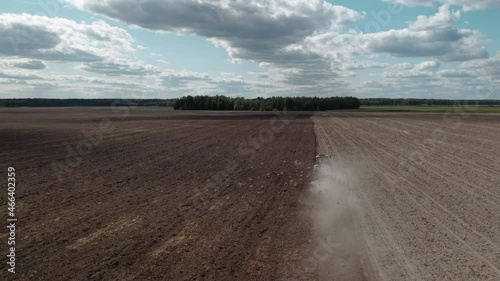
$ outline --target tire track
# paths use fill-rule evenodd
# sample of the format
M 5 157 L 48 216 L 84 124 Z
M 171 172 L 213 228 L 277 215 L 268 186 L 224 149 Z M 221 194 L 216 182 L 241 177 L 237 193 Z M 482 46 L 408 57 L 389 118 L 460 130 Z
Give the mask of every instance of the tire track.
M 365 139 L 367 143 L 373 147 L 372 151 L 373 151 L 379 147 L 383 147 L 383 143 L 377 143 L 375 146 L 372 142 Z M 427 185 L 427 179 L 425 178 L 419 178 L 418 182 L 425 182 Z M 475 221 L 477 222 L 481 222 L 481 220 L 485 218 L 483 217 L 477 217 Z M 491 207 L 498 206 L 498 204 L 494 202 L 492 204 L 491 202 Z M 416 188 L 412 183 L 404 178 L 402 179 L 407 181 L 408 184 L 410 184 Z M 388 155 L 391 156 L 397 154 L 397 152 L 393 152 L 389 154 Z M 490 225 L 497 225 L 495 221 L 491 221 L 493 222 L 490 222 Z M 475 209 L 477 205 L 472 205 L 471 210 Z M 375 137 L 373 138 L 375 142 L 378 142 L 378 138 Z M 426 193 L 425 193 L 428 197 L 429 198 L 433 198 Z M 490 242 L 492 241 L 488 239 L 489 244 L 494 242 Z M 441 196 L 436 196 L 439 198 L 444 198 Z M 378 157 L 376 159 L 378 160 L 382 157 Z M 492 214 L 496 213 L 493 210 Z M 387 166 L 386 162 L 383 164 Z M 383 153 L 387 154 L 386 151 Z M 432 183 L 428 183 L 429 185 Z
M 469 217 L 469 222 L 464 221 L 461 216 L 442 204 L 437 200 L 443 200 L 447 197 L 435 197 L 421 188 L 426 181 L 421 182 L 428 177 L 423 171 L 430 172 L 433 178 L 438 177 L 449 182 L 450 187 L 466 183 L 474 189 L 475 185 L 471 180 L 464 181 L 450 180 L 453 175 L 433 163 L 427 162 L 427 168 L 402 179 L 403 185 L 393 185 L 389 182 L 390 189 L 378 183 L 374 187 L 381 188 L 387 192 L 379 194 L 373 198 L 398 198 L 409 205 L 396 204 L 396 206 L 405 207 L 398 212 L 407 213 L 417 223 L 419 215 L 413 213 L 416 209 L 425 219 L 425 224 L 429 226 L 429 230 L 436 228 L 441 230 L 433 234 L 443 242 L 453 251 L 446 254 L 446 261 L 455 263 L 452 268 L 456 271 L 440 271 L 440 260 L 435 260 L 434 264 L 423 265 L 431 256 L 415 256 L 419 252 L 408 251 L 410 247 L 400 254 L 418 257 L 419 262 L 416 271 L 428 277 L 425 280 L 470 280 L 474 276 L 482 276 L 481 280 L 492 280 L 500 276 L 498 265 L 500 261 L 500 248 L 497 242 L 490 238 L 498 237 L 498 231 L 488 235 L 481 227 L 481 231 L 468 222 L 481 223 L 480 208 L 475 217 Z M 326 118 L 317 116 L 314 123 L 323 128 L 317 130 L 320 141 L 329 142 L 329 146 L 335 147 L 330 139 L 335 139 L 337 148 L 345 148 L 342 151 L 336 149 L 335 153 L 351 154 L 350 159 L 358 157 L 365 159 L 368 164 L 373 163 L 372 167 L 379 174 L 389 171 L 397 175 L 402 171 L 391 167 L 394 163 L 398 163 L 400 158 L 408 154 L 408 147 L 418 148 L 418 140 L 411 141 L 413 135 L 404 130 L 391 130 L 387 127 L 373 126 L 372 122 L 377 123 L 380 119 L 365 120 L 366 118 L 339 119 L 331 120 L 325 128 Z M 410 237 L 414 234 L 403 229 L 408 229 L 408 222 L 392 207 L 395 211 L 389 213 L 383 210 L 388 208 L 388 202 L 377 207 L 369 206 L 371 201 L 364 192 L 360 190 L 369 215 L 378 214 L 377 209 L 385 214 L 384 218 L 399 217 L 396 221 L 388 221 L 403 226 L 395 239 Z M 456 263 L 461 259 L 456 259 L 459 255 L 467 258 L 474 266 L 469 273 L 468 267 L 459 267 Z M 498 198 L 498 194 L 496 189 L 483 190 L 489 192 L 490 198 Z M 495 206 L 496 202 L 484 197 L 480 198 L 491 206 Z M 451 163 L 461 162 L 456 158 L 443 158 Z M 485 167 L 479 166 L 473 166 L 476 170 L 484 172 Z M 426 252 L 425 247 L 416 247 L 421 254 Z M 461 247 L 454 247 L 452 241 L 456 241 Z M 375 190 L 371 190 L 368 194 L 376 195 Z M 327 131 L 335 133 L 328 138 Z M 368 216 L 367 223 L 375 219 Z M 470 154 L 477 158 L 482 154 Z M 432 267 L 433 277 L 428 274 Z M 463 169 L 472 168 L 468 164 Z M 394 228 L 388 231 L 397 233 Z M 437 279 L 435 273 L 443 278 Z M 489 226 L 496 225 L 490 221 Z M 435 253 L 440 256 L 446 253 Z M 469 198 L 469 200 L 477 201 L 477 199 Z M 420 242 L 416 245 L 426 245 Z M 391 138 L 396 141 L 388 142 Z M 491 276 L 485 268 L 489 269 Z M 477 175 L 487 176 L 481 173 Z M 484 267 L 477 263 L 483 263 Z

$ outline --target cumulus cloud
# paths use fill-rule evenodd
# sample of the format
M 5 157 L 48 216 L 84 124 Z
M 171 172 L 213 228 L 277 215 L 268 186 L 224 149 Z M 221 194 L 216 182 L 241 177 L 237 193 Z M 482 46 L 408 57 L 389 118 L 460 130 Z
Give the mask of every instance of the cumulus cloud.
M 420 63 L 415 66 L 415 70 L 420 71 L 435 71 L 439 69 L 441 64 L 440 62 L 436 61 L 427 61 Z
M 436 57 L 443 61 L 462 61 L 487 57 L 488 53 L 481 40 L 481 34 L 478 30 L 460 29 L 454 26 L 460 17 L 460 12 L 451 12 L 447 5 L 440 7 L 437 14 L 429 17 L 423 16 L 419 16 L 415 22 L 409 24 L 408 28 L 377 33 L 359 35 L 358 42 L 366 49 L 378 53 L 387 53 L 396 57 Z
M 480 31 L 457 27 L 462 12 L 496 6 L 498 1 L 483 1 L 447 0 L 437 1 L 415 0 L 390 0 L 408 5 L 432 5 L 435 1 L 442 5 L 435 15 L 418 17 L 405 28 L 372 33 L 363 33 L 348 29 L 349 24 L 362 18 L 364 13 L 331 4 L 323 0 L 266 0 L 244 1 L 187 0 L 183 1 L 165 0 L 64 0 L 79 8 L 109 17 L 139 28 L 179 34 L 194 34 L 205 38 L 218 47 L 225 49 L 233 63 L 249 60 L 264 68 L 258 73 L 248 73 L 244 78 L 233 74 L 210 74 L 160 69 L 135 58 L 134 48 L 142 49 L 126 30 L 111 25 L 103 21 L 96 21 L 91 23 L 23 14 L 0 14 L 0 59 L 0 64 L 5 70 L 0 71 L 0 83 L 10 82 L 23 89 L 55 91 L 59 88 L 67 92 L 110 97 L 131 91 L 156 95 L 212 94 L 245 95 L 327 95 L 334 92 L 345 94 L 363 94 L 367 91 L 392 91 L 411 94 L 430 89 L 437 93 L 445 93 L 443 89 L 465 91 L 486 82 L 496 86 L 499 82 L 499 58 L 489 58 Z M 51 62 L 75 62 L 69 66 L 86 72 L 87 78 L 71 75 L 55 75 L 43 70 Z M 383 69 L 368 74 L 377 80 L 364 83 L 349 83 L 357 75 L 354 71 L 373 68 Z M 388 56 L 394 57 L 388 61 L 402 61 L 406 58 L 421 58 L 421 64 L 399 63 L 391 65 L 379 62 Z M 446 69 L 447 62 L 458 62 L 455 69 Z M 464 10 L 452 11 L 448 5 L 460 5 Z
M 383 1 L 392 2 L 408 6 L 432 6 L 432 4 L 436 2 L 444 4 L 455 5 L 461 6 L 465 11 L 476 10 L 482 10 L 495 7 L 500 7 L 500 0 L 438 0 L 385 0 Z
M 38 70 L 47 68 L 47 66 L 43 61 L 37 60 L 24 59 L 14 63 L 13 65 L 18 68 L 29 69 Z
M 169 87 L 177 88 L 182 87 L 186 87 L 188 83 L 193 82 L 204 82 L 212 80 L 209 75 L 201 73 L 193 72 L 186 72 L 184 71 L 180 72 L 168 71 L 160 74 L 160 79 L 163 85 Z
M 294 41 L 317 30 L 345 24 L 358 20 L 362 17 L 358 12 L 341 6 L 332 5 L 322 0 L 313 0 L 309 1 L 299 0 L 279 0 L 267 1 L 263 0 L 249 1 L 238 0 L 232 1 L 194 0 L 179 1 L 171 0 L 163 1 L 147 0 L 143 1 L 123 0 L 110 0 L 106 1 L 92 0 L 68 0 L 78 7 L 121 20 L 127 23 L 154 30 L 160 30 L 181 33 L 191 33 L 210 38 L 216 38 L 225 39 L 234 44 L 233 40 L 254 40 L 260 43 L 264 39 L 270 39 L 274 41 L 287 42 Z
M 409 23 L 407 28 L 374 33 L 365 33 L 351 32 L 343 34 L 333 31 L 308 37 L 302 44 L 303 48 L 313 53 L 320 54 L 333 60 L 360 55 L 383 54 L 388 54 L 394 57 L 430 57 L 445 61 L 463 61 L 488 57 L 488 53 L 481 40 L 481 32 L 474 30 L 457 28 L 456 24 L 460 17 L 460 11 L 451 12 L 448 6 L 443 5 L 435 15 L 429 16 L 420 16 L 413 22 Z
M 405 93 L 406 97 L 414 97 L 462 99 L 498 99 L 500 91 L 500 57 L 480 59 L 463 62 L 451 68 L 441 69 L 440 63 L 436 61 L 427 61 L 416 64 L 404 63 L 395 64 L 386 68 L 378 81 L 368 81 L 363 84 L 365 91 L 368 91 L 376 96 L 389 96 L 388 93 L 398 93 L 395 95 L 400 97 L 401 93 Z
M 440 77 L 449 78 L 467 78 L 474 77 L 474 75 L 468 71 L 460 69 L 446 69 L 439 71 L 439 73 L 438 73 Z
M 0 65 L 4 68 L 12 68 L 12 67 L 31 70 L 39 70 L 47 68 L 47 66 L 44 61 L 29 59 L 0 59 Z
M 111 59 L 111 60 L 95 62 L 85 63 L 79 68 L 85 71 L 104 74 L 111 76 L 130 75 L 148 75 L 157 74 L 161 72 L 160 68 L 152 65 L 147 64 L 141 61 L 133 62 L 121 59 Z
M 403 63 L 397 64 L 387 67 L 383 74 L 384 77 L 389 78 L 427 78 L 434 77 L 436 72 L 440 67 L 440 63 L 436 61 L 425 61 L 414 65 L 407 63 Z
M 384 63 L 368 61 L 350 61 L 352 62 L 348 62 L 344 63 L 343 68 L 346 70 L 356 70 L 371 69 L 384 68 L 388 66 L 389 65 L 388 63 Z
M 337 30 L 345 25 L 363 18 L 362 14 L 346 7 L 333 5 L 323 0 L 297 0 L 217 1 L 204 0 L 168 1 L 147 0 L 138 2 L 131 0 L 110 0 L 106 1 L 92 0 L 72 0 L 73 4 L 77 7 L 120 20 L 126 23 L 148 29 L 181 34 L 195 34 L 207 38 L 215 45 L 226 49 L 233 62 L 237 63 L 244 59 L 266 64 L 271 67 L 280 68 L 300 68 L 306 74 L 302 77 L 313 77 L 313 72 L 325 75 L 323 71 L 330 71 L 322 63 L 318 70 L 315 63 L 321 58 L 317 55 L 286 49 L 288 46 L 300 43 L 305 37 L 328 30 Z M 308 83 L 315 83 L 310 79 Z M 315 68 L 311 73 L 310 68 Z
M 461 79 L 460 83 L 468 83 L 472 85 L 476 85 L 477 83 L 490 85 L 491 87 L 495 87 L 497 88 L 496 92 L 499 92 L 500 88 L 500 55 L 496 54 L 498 56 L 490 58 L 473 60 L 464 62 L 453 68 L 445 69 L 441 70 L 437 73 L 440 77 L 453 79 L 466 78 L 468 79 Z
M 15 79 L 20 81 L 29 80 L 39 80 L 43 79 L 43 77 L 39 75 L 33 73 L 20 70 L 12 69 L 10 70 L 0 70 L 0 78 L 4 78 Z
M 500 56 L 496 55 L 498 56 L 492 58 L 475 60 L 464 62 L 458 66 L 455 70 L 455 74 L 460 74 L 472 77 L 475 77 L 476 81 L 481 81 L 482 83 L 486 83 L 496 88 L 495 92 L 498 93 L 500 92 Z
M 415 69 L 407 75 L 417 76 L 429 74 L 437 61 L 463 61 L 488 57 L 488 53 L 482 43 L 481 34 L 478 30 L 459 29 L 456 25 L 461 16 L 460 11 L 450 11 L 449 5 L 443 5 L 434 16 L 420 16 L 406 28 L 374 33 L 361 33 L 354 31 L 342 33 L 346 25 L 362 18 L 365 14 L 340 6 L 333 5 L 323 0 L 298 0 L 216 1 L 204 0 L 168 1 L 146 0 L 138 2 L 131 0 L 67 0 L 77 7 L 113 18 L 132 25 L 147 29 L 180 34 L 195 34 L 206 38 L 216 46 L 225 49 L 234 63 L 249 60 L 259 63 L 261 67 L 266 67 L 274 83 L 282 83 L 293 87 L 322 85 L 326 87 L 335 87 L 345 84 L 345 80 L 356 76 L 353 70 L 373 68 L 385 68 L 387 64 L 357 59 L 357 57 L 384 54 L 399 58 L 416 57 L 433 59 L 429 64 L 418 66 L 426 69 Z M 189 79 L 183 80 L 176 77 L 166 76 L 163 84 L 180 86 L 186 84 Z M 470 2 L 463 7 L 475 7 L 478 5 Z M 413 4 L 421 4 L 428 1 L 413 1 Z
M 84 22 L 80 23 L 62 18 L 52 18 L 27 14 L 0 14 L 0 55 L 57 61 L 91 62 L 103 60 L 104 58 L 121 56 L 125 52 L 132 51 L 132 37 L 123 29 L 111 26 L 103 21 L 98 21 L 88 24 Z

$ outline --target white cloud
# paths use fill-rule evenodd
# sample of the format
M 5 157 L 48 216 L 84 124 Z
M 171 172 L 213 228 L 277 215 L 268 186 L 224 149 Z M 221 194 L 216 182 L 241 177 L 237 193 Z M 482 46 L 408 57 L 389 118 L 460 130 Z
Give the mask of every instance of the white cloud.
M 132 44 L 133 38 L 124 30 L 110 25 L 102 21 L 98 21 L 88 24 L 84 22 L 80 23 L 62 18 L 51 18 L 26 14 L 0 14 L 0 55 L 57 61 L 75 61 L 88 62 L 99 61 L 109 57 L 119 57 L 128 52 L 133 51 Z
M 409 24 L 409 27 L 401 30 L 393 30 L 377 33 L 360 35 L 357 42 L 367 50 L 377 53 L 387 53 L 396 57 L 434 57 L 444 61 L 462 61 L 487 57 L 488 53 L 482 43 L 480 32 L 476 30 L 464 29 L 460 29 L 455 26 L 460 17 L 460 12 L 451 12 L 446 4 L 440 8 L 437 14 L 429 17 L 425 16 L 419 16 L 415 22 Z
M 31 69 L 43 69 L 47 68 L 47 66 L 43 61 L 37 60 L 23 59 L 18 62 L 14 63 L 14 66 L 18 68 Z
M 161 69 L 155 66 L 147 64 L 141 61 L 134 61 L 134 62 L 123 59 L 108 59 L 110 60 L 95 62 L 85 63 L 79 67 L 81 69 L 85 71 L 104 74 L 111 76 L 130 75 L 149 75 L 161 73 Z
M 359 33 L 353 31 L 343 34 L 333 31 L 308 37 L 300 47 L 308 52 L 321 55 L 334 61 L 341 61 L 347 58 L 360 55 L 387 54 L 398 58 L 411 57 L 435 58 L 444 61 L 463 61 L 488 57 L 488 53 L 482 42 L 481 34 L 478 30 L 460 29 L 455 26 L 460 17 L 460 12 L 451 12 L 448 6 L 442 6 L 436 14 L 431 16 L 419 16 L 416 21 L 409 23 L 407 28 L 374 33 Z
M 427 61 L 420 63 L 415 66 L 415 70 L 420 71 L 435 71 L 439 69 L 441 64 L 440 62 L 436 61 Z
M 196 0 L 176 1 L 172 0 L 162 1 L 147 0 L 143 1 L 123 0 L 67 0 L 81 9 L 85 9 L 114 18 L 145 28 L 187 34 L 191 33 L 210 38 L 226 39 L 230 42 L 239 39 L 243 40 L 268 38 L 277 41 L 295 41 L 297 37 L 307 35 L 317 30 L 343 25 L 360 19 L 361 15 L 356 11 L 340 6 L 332 5 L 322 0 L 278 0 L 268 1 L 264 0 L 246 1 L 241 0 L 227 1 Z
M 190 94 L 223 94 L 235 96 L 312 95 L 389 93 L 394 92 L 417 96 L 427 92 L 443 95 L 447 92 L 464 93 L 486 84 L 494 86 L 499 84 L 500 58 L 489 58 L 480 31 L 456 27 L 463 11 L 451 11 L 449 5 L 458 4 L 466 10 L 495 6 L 498 1 L 440 1 L 441 6 L 435 15 L 418 17 L 405 28 L 372 33 L 361 33 L 354 30 L 345 31 L 348 24 L 362 18 L 365 14 L 340 6 L 335 6 L 323 0 L 276 0 L 234 1 L 194 0 L 177 1 L 171 0 L 67 0 L 77 7 L 121 21 L 129 25 L 156 31 L 180 34 L 194 34 L 204 37 L 217 47 L 224 48 L 234 64 L 248 60 L 259 64 L 263 69 L 257 73 L 249 73 L 243 77 L 229 73 L 210 74 L 161 68 L 141 61 L 137 57 L 145 52 L 135 52 L 134 48 L 144 50 L 143 45 L 138 45 L 127 31 L 102 21 L 96 21 L 91 23 L 23 14 L 0 14 L 0 82 L 4 93 L 14 91 L 21 94 L 41 92 L 53 95 L 70 93 L 76 96 L 116 97 L 129 92 L 163 97 Z M 53 61 L 66 63 L 66 67 L 86 76 L 54 73 Z M 367 74 L 377 80 L 358 83 L 356 70 L 380 69 Z M 394 0 L 410 5 L 430 5 L 438 1 Z M 421 64 L 404 63 L 405 58 L 420 58 Z M 456 68 L 450 69 L 447 62 L 460 62 Z M 154 63 L 166 67 L 168 62 L 160 59 Z M 395 64 L 381 63 L 384 59 Z M 367 72 L 359 72 L 361 78 Z
M 476 85 L 477 83 L 490 85 L 489 86 L 497 89 L 495 94 L 500 93 L 500 56 L 497 55 L 497 57 L 467 61 L 462 63 L 456 67 L 449 69 L 445 69 L 438 72 L 440 77 L 449 78 L 468 78 L 460 80 L 463 83 L 469 83 L 472 85 Z
M 181 71 L 183 72 L 169 71 L 165 71 L 159 76 L 162 84 L 169 88 L 178 88 L 187 87 L 189 83 L 198 82 L 206 82 L 212 79 L 206 74 L 194 72 L 189 72 Z
M 289 89 L 311 89 L 320 85 L 325 89 L 348 85 L 348 80 L 356 75 L 352 70 L 375 68 L 385 68 L 387 64 L 370 61 L 370 56 L 385 55 L 400 58 L 427 58 L 431 60 L 414 68 L 405 74 L 409 77 L 433 77 L 440 66 L 439 61 L 464 61 L 489 57 L 478 30 L 460 29 L 456 25 L 461 16 L 460 11 L 451 11 L 448 5 L 441 6 L 436 14 L 431 16 L 420 16 L 413 22 L 409 23 L 407 28 L 367 34 L 354 31 L 342 33 L 343 28 L 347 24 L 363 18 L 364 14 L 341 6 L 336 6 L 322 0 L 306 0 L 211 1 L 207 0 L 167 1 L 146 0 L 138 2 L 130 0 L 70 0 L 76 7 L 111 17 L 132 25 L 148 29 L 181 34 L 195 34 L 206 38 L 216 46 L 226 49 L 233 63 L 238 63 L 244 60 L 254 61 L 265 67 L 275 86 Z M 185 85 L 189 79 L 184 80 L 168 76 L 163 83 L 179 86 Z M 359 60 L 358 56 L 365 56 L 369 59 Z M 388 71 L 386 77 L 397 75 Z M 423 4 L 421 0 L 412 4 Z
M 468 71 L 460 69 L 445 69 L 438 72 L 439 76 L 445 78 L 467 78 L 474 77 L 474 75 Z
M 383 74 L 384 77 L 389 78 L 427 78 L 434 77 L 436 72 L 440 67 L 440 63 L 436 61 L 425 61 L 414 65 L 407 63 L 403 63 L 397 64 L 387 67 L 385 72 Z
M 439 8 L 438 13 L 434 15 L 429 17 L 420 15 L 418 16 L 416 21 L 409 24 L 409 29 L 415 31 L 439 30 L 449 30 L 454 28 L 455 23 L 459 20 L 461 15 L 459 11 L 450 11 L 449 6 L 444 5 Z
M 478 82 L 484 86 L 491 89 L 491 95 L 498 95 L 500 92 L 500 57 L 498 56 L 492 58 L 476 60 L 465 62 L 460 65 L 456 69 L 456 71 L 459 71 L 458 74 L 468 75 L 466 76 L 474 77 L 473 81 Z
M 435 98 L 464 99 L 498 99 L 500 91 L 500 58 L 489 58 L 466 61 L 452 68 L 440 69 L 441 65 L 436 61 L 428 61 L 416 64 L 404 63 L 395 64 L 386 68 L 378 81 L 368 81 L 363 84 L 365 92 L 369 92 L 374 96 L 390 96 L 390 93 L 395 93 L 395 96 Z
M 4 70 L 0 70 L 0 78 L 4 78 L 15 79 L 20 81 L 31 80 L 41 80 L 44 78 L 36 73 L 35 73 L 19 69 L 8 69 Z
M 266 0 L 246 1 L 242 0 L 228 1 L 195 0 L 177 1 L 172 0 L 166 1 L 147 0 L 138 2 L 131 0 L 73 0 L 72 3 L 79 8 L 102 14 L 129 24 L 149 29 L 180 34 L 195 34 L 206 38 L 219 47 L 225 48 L 233 63 L 238 63 L 245 59 L 265 64 L 273 68 L 296 68 L 302 70 L 301 81 L 310 84 L 325 81 L 325 77 L 332 77 L 328 64 L 322 57 L 315 54 L 308 54 L 298 50 L 287 50 L 288 46 L 301 43 L 305 37 L 331 30 L 338 30 L 347 24 L 361 19 L 363 15 L 351 9 L 340 6 L 333 5 L 323 0 Z M 298 83 L 290 77 L 289 82 Z
M 47 66 L 45 62 L 39 60 L 27 59 L 0 59 L 0 66 L 2 66 L 2 68 L 12 68 L 12 67 L 24 69 L 39 70 L 47 68 Z
M 351 62 L 347 62 L 343 64 L 344 69 L 347 70 L 360 70 L 374 68 L 372 69 L 380 68 L 384 68 L 388 66 L 388 64 L 386 63 L 375 62 L 369 61 L 353 61 Z
M 495 7 L 500 7 L 500 0 L 438 0 L 385 0 L 383 1 L 392 2 L 412 7 L 417 6 L 430 6 L 434 3 L 438 2 L 443 4 L 456 5 L 463 7 L 464 11 L 477 10 L 482 10 Z

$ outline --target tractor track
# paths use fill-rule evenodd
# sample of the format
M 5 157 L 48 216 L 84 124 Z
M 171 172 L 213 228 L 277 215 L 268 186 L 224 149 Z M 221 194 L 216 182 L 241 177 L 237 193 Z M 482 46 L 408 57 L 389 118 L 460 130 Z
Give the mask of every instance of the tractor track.
M 492 156 L 498 149 L 491 140 L 493 130 L 484 138 L 481 133 L 487 125 L 494 125 L 495 118 L 500 121 L 500 116 L 490 115 L 484 117 L 475 115 L 461 121 L 463 137 L 456 137 L 461 132 L 450 121 L 437 114 L 405 114 L 324 113 L 315 115 L 314 120 L 320 146 L 329 150 L 324 152 L 333 154 L 346 167 L 362 167 L 355 190 L 360 200 L 358 206 L 362 215 L 364 238 L 378 273 L 372 280 L 465 280 L 498 280 L 500 276 L 500 222 L 498 217 L 500 193 L 498 187 L 498 175 L 494 173 L 500 169 L 500 164 Z M 433 150 L 421 144 L 434 137 L 432 133 L 434 128 L 444 131 L 444 139 L 437 139 Z M 419 158 L 414 159 L 415 152 L 421 153 Z

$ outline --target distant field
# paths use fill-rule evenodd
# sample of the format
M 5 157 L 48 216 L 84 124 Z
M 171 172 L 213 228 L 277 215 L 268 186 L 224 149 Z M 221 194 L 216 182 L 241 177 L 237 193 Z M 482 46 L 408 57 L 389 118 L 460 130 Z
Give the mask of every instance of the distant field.
M 447 112 L 453 112 L 486 113 L 500 113 L 500 106 L 363 106 L 359 109 L 355 110 L 341 110 L 347 112 L 432 112 L 436 113 Z

